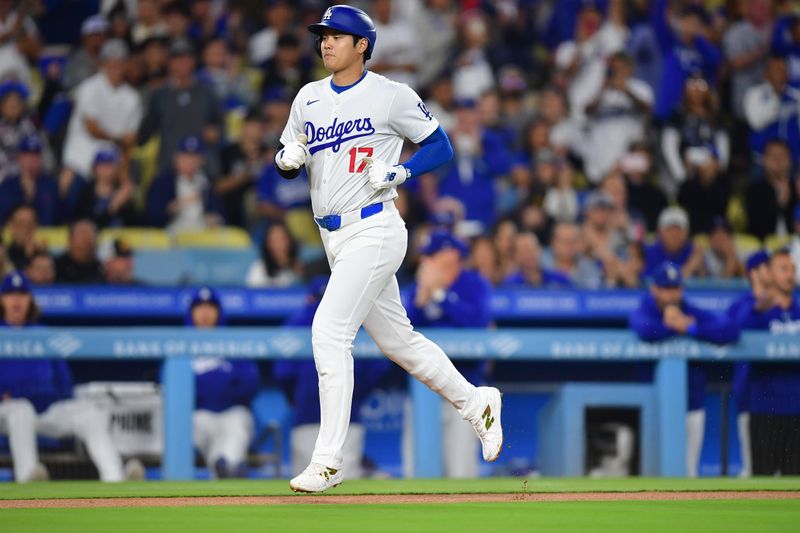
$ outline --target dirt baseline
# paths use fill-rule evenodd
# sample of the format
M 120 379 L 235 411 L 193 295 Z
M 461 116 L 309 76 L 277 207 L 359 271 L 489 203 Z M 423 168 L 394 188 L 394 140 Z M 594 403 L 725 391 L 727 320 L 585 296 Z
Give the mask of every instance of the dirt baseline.
M 800 491 L 645 491 L 641 492 L 537 493 L 438 494 L 360 495 L 334 495 L 244 496 L 168 497 L 58 499 L 20 500 L 0 500 L 0 509 L 69 508 L 175 507 L 194 506 L 239 506 L 305 504 L 421 504 L 523 502 L 630 501 L 737 500 L 800 499 Z

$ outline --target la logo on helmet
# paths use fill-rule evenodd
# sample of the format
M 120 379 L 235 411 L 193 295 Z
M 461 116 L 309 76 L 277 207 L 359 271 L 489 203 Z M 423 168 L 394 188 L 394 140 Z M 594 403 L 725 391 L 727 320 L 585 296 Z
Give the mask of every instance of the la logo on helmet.
M 331 18 L 333 9 L 332 8 L 328 8 L 325 12 L 322 18 L 323 21 L 327 20 Z

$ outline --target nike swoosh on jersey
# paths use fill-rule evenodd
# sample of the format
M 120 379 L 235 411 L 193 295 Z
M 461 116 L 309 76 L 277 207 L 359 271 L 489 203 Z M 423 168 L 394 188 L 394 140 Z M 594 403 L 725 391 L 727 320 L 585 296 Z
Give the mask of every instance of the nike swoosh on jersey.
M 317 102 L 320 100 L 318 99 L 314 100 L 308 100 L 306 103 L 307 106 Z

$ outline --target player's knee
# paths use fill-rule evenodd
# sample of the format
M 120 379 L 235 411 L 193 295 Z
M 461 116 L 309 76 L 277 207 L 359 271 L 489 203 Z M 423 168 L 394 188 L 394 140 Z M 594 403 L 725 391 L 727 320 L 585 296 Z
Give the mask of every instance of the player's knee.
M 84 437 L 106 431 L 108 431 L 108 427 L 109 417 L 107 412 L 100 409 L 90 403 L 83 403 L 74 418 L 74 426 L 73 430 L 76 435 L 80 437 Z

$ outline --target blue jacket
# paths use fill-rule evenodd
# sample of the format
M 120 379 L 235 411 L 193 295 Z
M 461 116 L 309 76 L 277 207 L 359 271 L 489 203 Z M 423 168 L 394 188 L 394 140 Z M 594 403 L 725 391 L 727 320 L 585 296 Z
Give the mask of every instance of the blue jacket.
M 32 205 L 37 214 L 39 224 L 43 226 L 52 226 L 65 222 L 64 206 L 59 196 L 57 182 L 51 176 L 40 176 L 37 182 L 36 191 Z M 19 206 L 26 203 L 24 194 L 19 176 L 12 176 L 0 182 L 0 224 L 5 223 L 13 211 Z
M 316 367 L 313 359 L 292 360 L 278 359 L 273 368 L 274 376 L 294 408 L 293 425 L 320 424 L 319 385 Z M 391 363 L 388 359 L 368 360 L 356 359 L 354 363 L 354 386 L 350 422 L 357 423 L 361 422 L 360 407 L 369 394 L 375 389 L 391 367 Z M 306 327 L 311 325 L 319 303 L 319 299 L 314 299 L 283 324 L 290 327 Z
M 414 295 L 418 284 L 414 283 L 404 292 L 404 304 L 413 327 L 485 328 L 491 323 L 490 303 L 491 288 L 487 280 L 478 272 L 470 270 L 463 270 L 446 292 L 446 298 L 439 304 L 431 303 L 422 308 L 414 306 Z M 486 363 L 466 362 L 457 362 L 456 367 L 473 385 L 484 382 Z
M 684 247 L 676 253 L 672 254 L 667 252 L 664 248 L 661 242 L 658 240 L 645 248 L 645 262 L 644 277 L 651 276 L 660 265 L 667 261 L 671 262 L 680 267 L 682 267 L 690 258 L 694 250 L 694 246 L 691 240 L 688 240 Z
M 173 174 L 162 174 L 155 179 L 147 191 L 146 198 L 145 221 L 148 225 L 156 227 L 166 227 L 172 218 L 167 211 L 169 204 L 176 199 L 176 192 L 177 176 Z M 204 213 L 215 212 L 219 211 L 218 201 L 214 195 L 210 180 L 203 193 Z
M 6 359 L 0 358 L 0 397 L 7 395 L 13 398 L 24 398 L 30 400 L 38 414 L 46 411 L 49 406 L 60 400 L 71 398 L 73 385 L 71 374 L 66 362 L 60 359 Z M 0 329 L 9 326 L 4 322 L 0 322 Z

